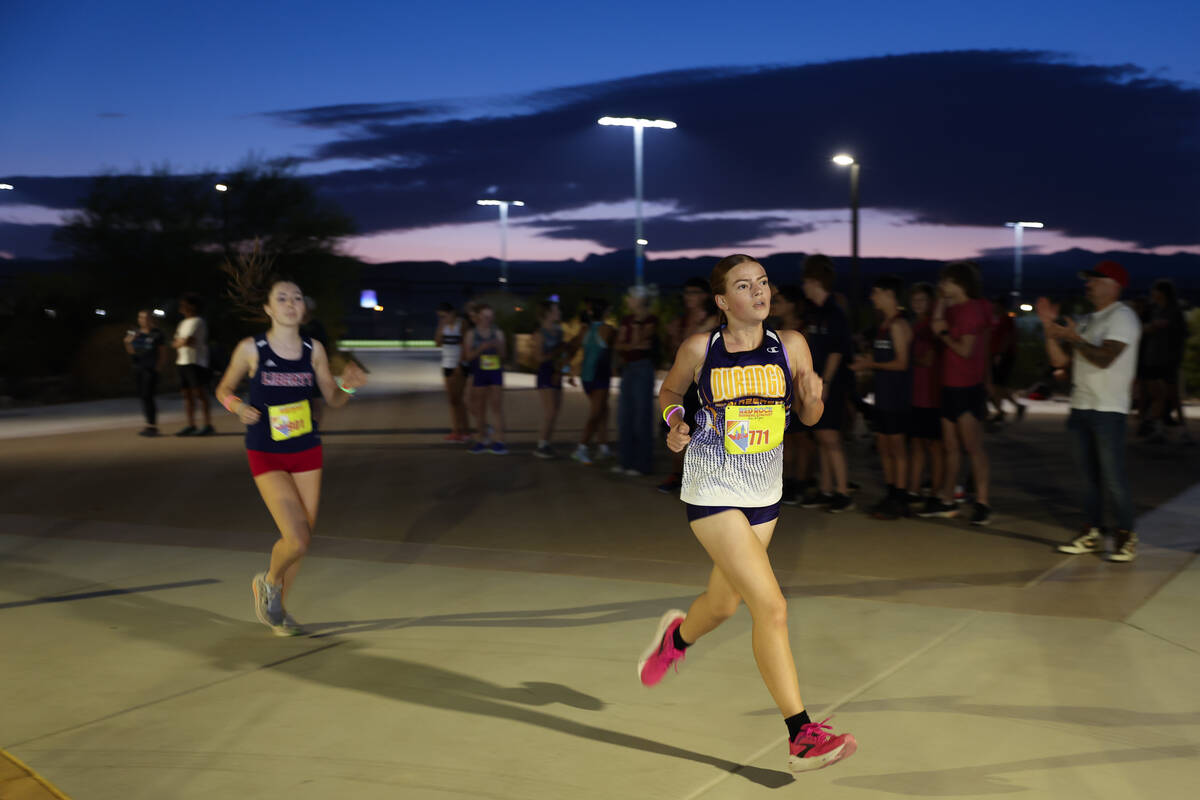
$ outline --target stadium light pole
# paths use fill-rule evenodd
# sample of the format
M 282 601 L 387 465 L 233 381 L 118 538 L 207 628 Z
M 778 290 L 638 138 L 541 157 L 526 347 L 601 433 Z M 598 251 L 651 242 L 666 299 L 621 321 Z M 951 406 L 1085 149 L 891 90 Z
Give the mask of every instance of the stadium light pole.
M 475 201 L 481 206 L 498 206 L 501 234 L 501 275 L 498 282 L 506 288 L 509 281 L 507 255 L 507 232 L 508 210 L 510 205 L 522 207 L 526 204 L 522 201 L 516 200 L 511 201 L 505 200 L 483 199 Z
M 860 164 L 854 157 L 846 153 L 839 153 L 832 157 L 832 162 L 838 166 L 849 167 L 850 173 L 851 242 L 851 295 L 849 299 L 852 321 L 852 325 L 857 324 L 857 313 L 859 293 L 859 177 Z
M 634 159 L 636 216 L 635 235 L 635 284 L 641 286 L 644 282 L 644 249 L 648 241 L 644 238 L 642 213 L 643 193 L 643 132 L 645 128 L 673 129 L 677 127 L 676 123 L 666 120 L 655 120 L 640 118 L 619 118 L 606 116 L 598 120 L 599 125 L 632 127 L 634 136 Z
M 1021 292 L 1022 274 L 1022 256 L 1023 230 L 1027 228 L 1044 229 L 1044 222 L 1035 222 L 1019 221 L 1017 222 L 1007 222 L 1006 226 L 1014 229 L 1014 276 L 1013 289 L 1011 293 L 1013 303 L 1017 302 Z

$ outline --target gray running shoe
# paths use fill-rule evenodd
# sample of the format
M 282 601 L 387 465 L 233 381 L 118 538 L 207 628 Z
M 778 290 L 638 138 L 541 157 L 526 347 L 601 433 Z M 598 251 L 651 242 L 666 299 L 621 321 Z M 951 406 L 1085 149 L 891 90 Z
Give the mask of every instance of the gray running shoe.
M 284 611 L 282 623 L 271 627 L 276 636 L 285 637 L 303 636 L 308 634 L 308 631 L 301 626 L 290 614 Z
M 265 625 L 274 628 L 282 624 L 284 620 L 284 613 L 282 609 L 281 588 L 271 586 L 266 579 L 266 572 L 262 572 L 255 575 L 252 581 L 252 591 L 256 617 Z
M 1071 542 L 1057 547 L 1058 552 L 1069 554 L 1080 554 L 1097 552 L 1103 547 L 1103 534 L 1099 528 L 1091 527 Z

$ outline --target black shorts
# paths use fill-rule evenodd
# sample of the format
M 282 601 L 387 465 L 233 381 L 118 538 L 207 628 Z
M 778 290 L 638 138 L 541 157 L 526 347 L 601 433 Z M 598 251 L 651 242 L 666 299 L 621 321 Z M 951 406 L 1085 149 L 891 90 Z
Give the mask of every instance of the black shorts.
M 986 405 L 987 395 L 983 383 L 968 387 L 955 387 L 943 386 L 941 414 L 942 418 L 952 421 L 957 421 L 963 414 L 970 413 L 978 419 L 983 420 L 986 416 Z
M 911 426 L 911 410 L 900 410 L 880 409 L 876 406 L 872 414 L 872 428 L 875 433 L 886 435 L 907 434 Z
M 1179 369 L 1166 365 L 1158 365 L 1150 364 L 1144 366 L 1139 377 L 1148 381 L 1164 381 L 1170 383 L 1176 383 Z
M 741 511 L 751 526 L 762 524 L 778 518 L 780 511 L 781 503 L 777 502 L 772 505 L 763 507 L 706 506 L 687 503 L 686 508 L 687 518 L 689 522 L 731 510 Z
M 909 433 L 912 438 L 940 441 L 942 437 L 941 421 L 942 417 L 941 408 L 927 408 L 914 406 L 911 410 L 909 420 Z
M 443 367 L 443 376 L 447 378 L 454 376 L 458 371 L 459 373 L 460 367 Z
M 830 390 L 828 399 L 825 403 L 822 415 L 816 423 L 811 426 L 811 430 L 841 430 L 844 424 L 847 410 L 847 387 L 836 380 Z
M 207 367 L 197 364 L 177 365 L 181 388 L 194 388 L 207 389 L 210 379 L 210 371 Z

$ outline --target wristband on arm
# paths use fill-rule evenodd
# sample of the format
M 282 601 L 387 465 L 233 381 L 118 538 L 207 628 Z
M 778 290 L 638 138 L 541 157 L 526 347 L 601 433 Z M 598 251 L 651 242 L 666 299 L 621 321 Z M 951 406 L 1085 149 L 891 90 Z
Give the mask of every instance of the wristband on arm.
M 356 394 L 357 390 L 353 388 L 349 388 L 344 385 L 343 379 L 340 376 L 335 378 L 335 382 L 339 389 L 344 392 L 350 395 Z
M 239 413 L 233 409 L 233 402 L 236 401 L 239 405 L 239 409 L 243 402 L 240 398 L 230 393 L 222 402 L 222 404 L 228 412 L 235 414 Z
M 678 404 L 671 404 L 663 412 L 663 419 L 669 428 L 672 424 L 671 419 L 676 412 L 683 412 L 683 406 Z

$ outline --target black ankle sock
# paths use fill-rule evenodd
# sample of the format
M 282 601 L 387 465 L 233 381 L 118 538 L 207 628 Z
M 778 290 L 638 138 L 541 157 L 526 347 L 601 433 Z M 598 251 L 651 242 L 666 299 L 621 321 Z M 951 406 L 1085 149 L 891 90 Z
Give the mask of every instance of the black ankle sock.
M 812 723 L 806 710 L 805 709 L 798 714 L 785 718 L 785 722 L 789 732 L 789 741 L 794 740 L 796 736 L 800 731 L 803 725 Z
M 675 648 L 681 651 L 686 650 L 691 644 L 682 639 L 680 632 L 681 626 L 677 626 L 673 632 L 673 643 Z

